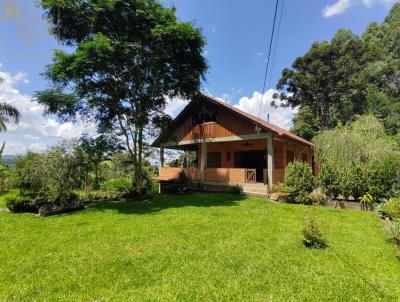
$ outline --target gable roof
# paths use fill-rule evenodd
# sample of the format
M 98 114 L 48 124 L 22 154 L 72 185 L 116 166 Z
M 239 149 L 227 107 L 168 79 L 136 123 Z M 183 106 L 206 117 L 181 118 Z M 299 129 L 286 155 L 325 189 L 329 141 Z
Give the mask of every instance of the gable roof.
M 258 126 L 263 130 L 270 131 L 279 136 L 288 138 L 288 139 L 304 144 L 308 146 L 313 146 L 312 143 L 294 134 L 275 125 L 253 115 L 245 112 L 241 110 L 204 93 L 201 93 L 200 96 L 203 99 L 227 110 L 244 118 Z M 174 120 L 174 125 L 178 124 L 181 119 L 184 115 L 192 106 L 194 102 L 193 103 L 193 99 L 178 115 Z M 153 142 L 152 146 L 157 146 L 160 142 L 159 137 Z

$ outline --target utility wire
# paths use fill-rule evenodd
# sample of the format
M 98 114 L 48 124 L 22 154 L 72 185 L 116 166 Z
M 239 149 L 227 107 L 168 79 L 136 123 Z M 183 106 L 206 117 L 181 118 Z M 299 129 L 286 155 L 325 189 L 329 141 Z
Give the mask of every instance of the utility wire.
M 265 71 L 263 84 L 262 91 L 262 96 L 260 104 L 257 118 L 259 119 L 260 117 L 261 108 L 264 96 L 264 93 L 267 80 L 268 71 L 270 60 L 272 47 L 275 29 L 276 20 L 279 1 L 280 0 L 276 0 L 272 29 L 270 39 L 268 50 L 267 63 Z
M 272 61 L 270 73 L 269 77 L 268 86 L 269 87 L 271 86 L 272 76 L 275 64 L 275 60 L 276 56 L 277 48 L 279 41 L 280 30 L 283 12 L 284 8 L 285 0 L 282 0 L 282 2 L 279 19 L 277 28 L 277 32 L 275 42 L 274 49 L 272 57 Z M 268 107 L 267 105 L 265 114 L 268 114 Z

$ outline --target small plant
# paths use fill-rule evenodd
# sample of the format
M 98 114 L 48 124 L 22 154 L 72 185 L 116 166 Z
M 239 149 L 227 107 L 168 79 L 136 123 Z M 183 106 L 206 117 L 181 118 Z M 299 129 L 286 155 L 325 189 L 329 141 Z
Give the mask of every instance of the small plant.
M 242 186 L 241 186 L 237 184 L 235 185 L 233 185 L 229 186 L 228 191 L 228 193 L 237 194 L 241 194 L 243 190 Z
M 309 213 L 302 228 L 303 242 L 306 247 L 311 248 L 321 249 L 326 247 L 327 246 L 327 242 L 321 229 L 320 224 L 314 216 L 313 214 Z
M 371 194 L 367 192 L 368 193 L 363 194 L 359 199 L 360 203 L 364 206 L 363 207 L 371 209 L 373 208 L 373 206 L 375 199 Z
M 308 198 L 309 193 L 311 193 L 315 187 L 315 180 L 311 168 L 308 164 L 300 162 L 292 162 L 287 166 L 285 170 L 284 181 L 284 185 L 289 193 L 287 197 L 288 201 L 291 202 L 309 204 L 310 202 Z
M 378 206 L 378 213 L 383 217 L 388 217 L 389 219 L 394 220 L 400 221 L 400 199 L 394 199 L 394 198 L 387 201 L 386 201 Z
M 32 200 L 25 199 L 20 196 L 14 195 L 10 196 L 6 196 L 6 206 L 11 212 L 18 213 L 36 213 L 38 210 L 37 206 L 36 206 Z
M 111 192 L 122 193 L 120 194 L 128 193 L 131 189 L 132 191 L 132 181 L 128 179 L 124 178 L 116 178 L 103 182 L 100 187 L 102 191 Z
M 391 222 L 386 228 L 386 230 L 388 237 L 389 240 L 393 241 L 400 246 L 400 222 Z

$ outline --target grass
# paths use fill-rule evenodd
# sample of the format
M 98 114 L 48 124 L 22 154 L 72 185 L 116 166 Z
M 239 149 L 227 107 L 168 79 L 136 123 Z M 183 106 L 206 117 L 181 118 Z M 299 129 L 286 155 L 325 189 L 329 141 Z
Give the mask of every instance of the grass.
M 199 194 L 185 196 L 160 195 L 147 204 L 129 204 L 101 203 L 81 212 L 43 218 L 28 214 L 0 213 L 0 300 L 36 301 L 218 301 L 227 300 L 250 301 L 398 301 L 400 296 L 400 262 L 397 249 L 394 245 L 386 241 L 381 222 L 376 214 L 371 213 L 320 208 L 314 208 L 315 214 L 325 225 L 325 232 L 329 246 L 323 250 L 306 249 L 302 243 L 300 230 L 305 217 L 310 208 L 297 205 L 275 204 L 261 199 L 247 198 L 226 194 Z

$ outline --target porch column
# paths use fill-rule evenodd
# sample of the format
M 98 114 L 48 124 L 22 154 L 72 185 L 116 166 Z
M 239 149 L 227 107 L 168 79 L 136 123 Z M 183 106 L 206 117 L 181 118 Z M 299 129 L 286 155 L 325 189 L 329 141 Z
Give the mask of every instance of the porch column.
M 201 149 L 201 182 L 204 182 L 205 178 L 205 172 L 207 160 L 207 147 L 206 142 L 202 142 Z
M 159 176 L 161 176 L 161 168 L 165 167 L 164 166 L 164 147 L 160 146 L 160 151 L 159 168 Z M 159 193 L 162 193 L 162 188 L 160 180 L 159 183 Z
M 274 158 L 273 139 L 273 134 L 271 133 L 269 133 L 267 137 L 267 166 L 268 182 L 269 188 L 272 189 L 273 183 L 273 178 Z
M 164 147 L 160 146 L 160 156 L 159 165 L 160 171 L 164 166 Z

